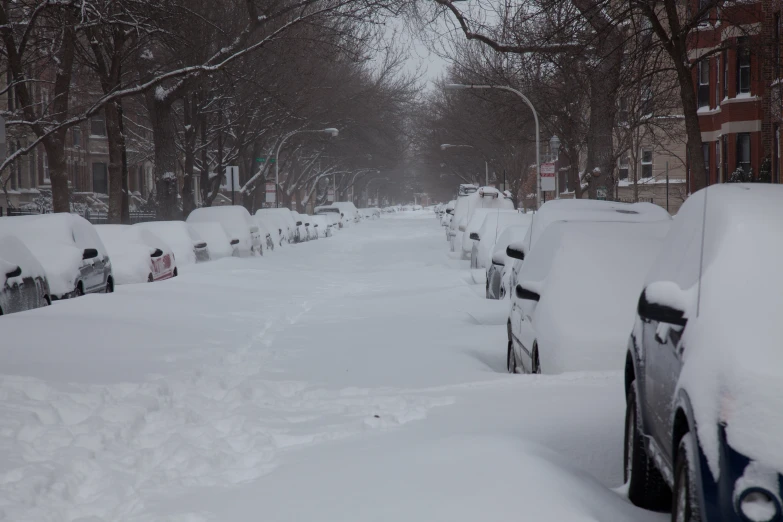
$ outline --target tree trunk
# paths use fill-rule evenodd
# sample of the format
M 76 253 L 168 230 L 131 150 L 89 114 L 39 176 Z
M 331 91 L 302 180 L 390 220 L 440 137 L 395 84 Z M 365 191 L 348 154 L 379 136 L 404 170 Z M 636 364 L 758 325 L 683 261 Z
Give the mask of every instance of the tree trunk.
M 707 186 L 707 180 L 704 160 L 702 152 L 702 140 L 698 114 L 698 106 L 691 69 L 682 62 L 675 61 L 685 121 L 687 140 L 687 151 L 689 162 L 689 170 L 691 174 L 690 193 L 695 192 Z
M 124 192 L 122 161 L 122 148 L 121 143 L 123 140 L 122 132 L 120 128 L 120 114 L 116 103 L 108 103 L 104 108 L 109 156 L 108 172 L 109 200 L 108 222 L 111 224 L 118 224 L 122 223 L 123 192 Z
M 171 102 L 157 100 L 154 91 L 145 95 L 153 133 L 156 197 L 159 217 L 165 220 L 172 220 L 177 218 L 180 214 L 177 207 L 177 195 L 178 191 L 176 171 L 177 156 L 175 140 L 176 134 L 174 126 Z
M 121 206 L 121 222 L 124 224 L 130 224 L 130 212 L 129 208 L 130 200 L 129 177 L 127 157 L 127 148 L 124 131 L 124 114 L 121 100 L 117 100 L 117 108 L 119 117 L 118 121 L 121 140 L 120 143 L 121 151 L 122 173 L 122 186 L 123 188 Z
M 185 218 L 195 209 L 195 201 L 193 188 L 193 184 L 195 157 L 195 147 L 197 131 L 192 111 L 195 104 L 187 95 L 184 100 L 183 116 L 184 128 L 184 153 L 185 157 L 182 196 L 183 214 Z
M 53 212 L 70 212 L 70 194 L 68 184 L 68 176 L 63 144 L 65 136 L 65 129 L 54 133 L 42 141 L 48 158 L 50 181 L 51 179 Z

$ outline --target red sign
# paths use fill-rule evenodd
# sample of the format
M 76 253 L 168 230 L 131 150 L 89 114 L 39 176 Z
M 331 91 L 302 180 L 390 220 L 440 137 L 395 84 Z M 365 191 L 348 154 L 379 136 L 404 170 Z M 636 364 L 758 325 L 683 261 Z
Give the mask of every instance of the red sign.
M 555 163 L 544 163 L 542 164 L 541 165 L 541 176 L 544 177 L 554 177 L 555 175 Z
M 266 203 L 275 203 L 276 199 L 276 195 L 275 184 L 274 182 L 266 182 Z

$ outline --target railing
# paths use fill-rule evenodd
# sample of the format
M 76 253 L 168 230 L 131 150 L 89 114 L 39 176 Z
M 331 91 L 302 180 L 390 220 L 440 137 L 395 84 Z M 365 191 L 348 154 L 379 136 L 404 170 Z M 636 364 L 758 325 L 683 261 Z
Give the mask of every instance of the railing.
M 619 202 L 628 203 L 635 203 L 634 198 L 617 198 L 618 203 Z M 646 198 L 640 197 L 639 199 L 638 197 L 638 202 L 643 202 L 654 203 L 654 198 L 648 197 L 650 198 Z

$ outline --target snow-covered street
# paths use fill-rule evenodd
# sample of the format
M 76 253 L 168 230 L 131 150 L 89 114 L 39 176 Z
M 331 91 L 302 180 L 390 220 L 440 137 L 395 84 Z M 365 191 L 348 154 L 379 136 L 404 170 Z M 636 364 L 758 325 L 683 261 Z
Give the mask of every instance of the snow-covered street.
M 113 295 L 91 295 L 0 318 L 0 520 L 19 522 L 385 521 L 394 522 L 545 520 L 661 521 L 669 517 L 634 508 L 621 492 L 625 403 L 622 373 L 573 373 L 556 376 L 506 374 L 506 301 L 484 300 L 484 285 L 473 283 L 468 263 L 449 253 L 443 230 L 431 212 L 421 210 L 365 222 L 341 231 L 331 238 L 278 249 L 260 258 L 229 258 L 183 268 L 177 278 L 158 283 L 120 286 Z

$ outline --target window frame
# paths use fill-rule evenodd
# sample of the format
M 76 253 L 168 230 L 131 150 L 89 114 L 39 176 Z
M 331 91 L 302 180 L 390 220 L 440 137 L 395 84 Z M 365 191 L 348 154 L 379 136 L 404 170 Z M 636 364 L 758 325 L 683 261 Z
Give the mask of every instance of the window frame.
M 706 107 L 711 108 L 710 99 L 710 66 L 709 59 L 703 59 L 698 63 L 697 70 L 697 103 L 699 109 Z
M 90 137 L 101 138 L 107 137 L 107 130 L 105 116 L 101 113 L 99 113 L 94 116 L 90 118 Z M 102 128 L 103 134 L 96 133 L 94 125 L 99 122 L 102 124 Z
M 751 73 L 752 59 L 749 45 L 747 37 L 737 37 L 736 60 L 736 77 L 737 96 L 744 94 L 751 94 Z M 746 76 L 746 84 L 743 84 L 743 76 Z
M 641 179 L 651 179 L 653 176 L 653 170 L 654 160 L 653 151 L 650 149 L 643 149 L 640 154 L 641 172 Z M 647 166 L 649 169 L 649 176 L 645 174 L 645 169 Z M 645 155 L 649 153 L 649 161 L 645 161 Z
M 108 169 L 108 163 L 97 161 L 92 163 L 92 169 L 91 176 L 92 174 L 91 184 L 92 192 L 98 194 L 103 194 L 108 195 L 109 190 Z M 103 174 L 105 186 L 105 192 L 102 192 L 96 189 L 96 166 L 103 166 Z
M 736 133 L 736 153 L 735 170 L 738 168 L 742 168 L 745 174 L 749 174 L 751 168 L 752 148 L 751 133 Z M 747 143 L 747 161 L 741 161 L 741 150 L 743 149 L 742 144 L 745 140 Z

